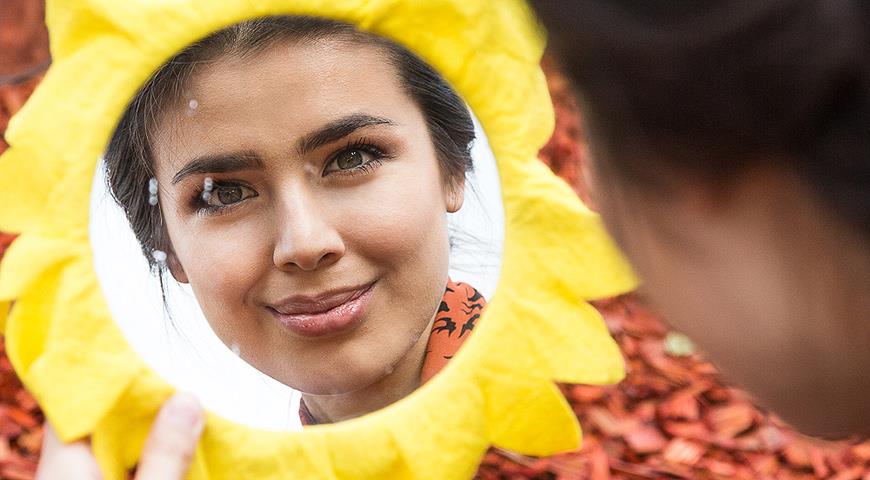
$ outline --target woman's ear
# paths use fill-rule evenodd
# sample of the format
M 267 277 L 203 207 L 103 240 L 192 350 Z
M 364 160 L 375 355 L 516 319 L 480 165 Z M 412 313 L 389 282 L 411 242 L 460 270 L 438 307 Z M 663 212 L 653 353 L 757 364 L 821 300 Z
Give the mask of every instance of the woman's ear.
M 464 178 L 460 178 L 456 179 L 451 179 L 447 186 L 446 199 L 447 213 L 455 213 L 462 207 L 464 200 L 464 195 L 465 183 Z
M 180 283 L 189 283 L 188 277 L 176 255 L 174 251 L 167 254 L 167 264 L 168 268 L 174 279 Z

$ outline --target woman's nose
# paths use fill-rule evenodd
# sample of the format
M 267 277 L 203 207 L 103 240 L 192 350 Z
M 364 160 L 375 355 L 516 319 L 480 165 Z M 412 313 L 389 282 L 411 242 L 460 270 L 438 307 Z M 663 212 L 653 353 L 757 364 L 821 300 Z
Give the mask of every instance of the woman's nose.
M 304 194 L 295 194 L 289 199 L 284 200 L 277 226 L 278 238 L 274 251 L 273 260 L 278 269 L 312 271 L 335 263 L 344 255 L 345 247 L 341 235 L 327 216 L 322 214 L 316 202 Z

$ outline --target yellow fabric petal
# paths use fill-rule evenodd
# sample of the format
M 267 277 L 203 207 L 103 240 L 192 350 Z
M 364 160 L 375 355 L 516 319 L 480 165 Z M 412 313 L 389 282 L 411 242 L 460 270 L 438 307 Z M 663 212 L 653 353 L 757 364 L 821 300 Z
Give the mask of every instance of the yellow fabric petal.
M 64 238 L 51 238 L 38 235 L 22 234 L 7 250 L 0 264 L 0 299 L 7 300 L 13 299 L 29 288 L 31 283 L 50 269 L 60 272 L 64 264 L 73 260 L 84 252 L 71 246 L 69 240 Z M 79 249 L 83 247 L 79 241 Z
M 89 257 L 85 259 L 55 266 L 59 273 L 47 270 L 15 305 L 7 333 L 9 340 L 9 356 L 26 385 L 37 397 L 62 439 L 69 440 L 82 437 L 90 433 L 143 366 L 142 362 L 128 345 L 103 304 Z
M 6 329 L 6 324 L 9 312 L 11 308 L 11 301 L 0 301 L 0 334 L 4 333 Z
M 59 179 L 46 164 L 24 157 L 25 152 L 17 149 L 8 149 L 0 158 L 0 206 L 0 231 L 18 233 L 36 228 L 39 224 L 39 217 L 48 201 L 49 189 L 21 180 L 27 178 L 43 178 L 49 184 Z M 14 143 L 14 139 L 8 137 L 10 142 Z
M 552 271 L 540 276 L 553 280 L 547 288 L 556 290 L 560 296 L 569 299 L 600 299 L 633 290 L 637 285 L 637 280 L 627 262 L 614 245 L 604 229 L 599 217 L 582 204 L 567 184 L 550 173 L 547 167 L 539 161 L 509 163 L 501 168 L 506 211 L 510 216 L 506 221 L 512 224 L 512 235 L 506 239 L 505 250 L 518 251 L 515 262 L 505 262 L 505 268 L 533 270 L 546 269 Z M 542 224 L 548 230 L 541 233 Z
M 508 375 L 500 378 L 484 380 L 487 401 L 486 412 L 490 425 L 489 437 L 495 446 L 532 455 L 547 455 L 552 453 L 573 450 L 580 446 L 581 434 L 572 410 L 561 393 L 555 385 L 542 379 L 527 381 Z

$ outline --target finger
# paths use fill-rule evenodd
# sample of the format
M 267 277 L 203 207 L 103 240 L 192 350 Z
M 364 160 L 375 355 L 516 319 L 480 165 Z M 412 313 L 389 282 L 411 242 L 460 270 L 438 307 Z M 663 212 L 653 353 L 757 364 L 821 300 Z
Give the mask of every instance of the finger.
M 145 444 L 136 477 L 137 480 L 172 480 L 184 478 L 194 454 L 196 445 L 204 424 L 204 415 L 201 405 L 193 396 L 186 394 L 177 394 L 165 404 L 159 413 Z
M 87 441 L 79 441 L 68 444 L 63 444 L 51 425 L 46 423 L 42 449 L 40 459 L 35 478 L 39 480 L 50 480 L 68 478 L 74 478 L 98 480 L 102 477 Z

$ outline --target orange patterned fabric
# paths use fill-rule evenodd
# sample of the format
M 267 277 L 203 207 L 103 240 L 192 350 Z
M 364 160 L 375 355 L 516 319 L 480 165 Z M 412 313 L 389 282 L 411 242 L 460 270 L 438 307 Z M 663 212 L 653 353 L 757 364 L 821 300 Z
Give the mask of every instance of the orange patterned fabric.
M 429 339 L 426 354 L 421 372 L 421 384 L 425 383 L 441 370 L 456 353 L 470 335 L 486 304 L 485 299 L 476 289 L 466 283 L 449 281 L 437 313 Z
M 486 304 L 485 299 L 475 288 L 465 283 L 449 280 L 443 297 L 438 309 L 429 338 L 420 377 L 421 384 L 425 383 L 441 370 L 458 351 L 471 334 Z M 300 402 L 300 418 L 303 425 L 314 425 L 319 423 L 305 406 L 304 402 Z

